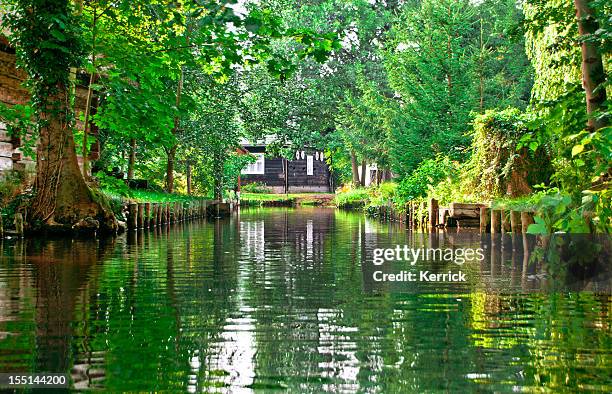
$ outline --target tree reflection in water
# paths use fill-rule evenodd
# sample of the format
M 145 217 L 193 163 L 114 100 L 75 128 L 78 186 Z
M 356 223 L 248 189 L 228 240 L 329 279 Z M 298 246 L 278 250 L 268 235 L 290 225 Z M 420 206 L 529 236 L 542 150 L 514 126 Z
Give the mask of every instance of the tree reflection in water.
M 287 388 L 299 392 L 341 391 L 419 392 L 444 390 L 453 391 L 574 390 L 580 388 L 610 392 L 610 291 L 566 291 L 551 293 L 543 291 L 551 279 L 542 275 L 523 249 L 523 238 L 483 239 L 477 234 L 414 234 L 396 224 L 373 222 L 358 214 L 327 209 L 275 209 L 245 210 L 238 216 L 208 223 L 185 223 L 127 235 L 114 241 L 82 240 L 5 240 L 2 244 L 0 274 L 0 371 L 63 371 L 71 373 L 75 388 L 102 388 L 109 391 L 129 390 L 212 391 L 230 392 Z M 372 265 L 372 249 L 397 245 L 445 247 L 484 247 L 486 260 L 462 265 L 469 281 L 463 284 L 381 283 L 371 279 L 376 268 L 389 272 L 410 267 L 400 264 Z M 416 265 L 437 273 L 456 268 L 437 261 L 421 261 Z

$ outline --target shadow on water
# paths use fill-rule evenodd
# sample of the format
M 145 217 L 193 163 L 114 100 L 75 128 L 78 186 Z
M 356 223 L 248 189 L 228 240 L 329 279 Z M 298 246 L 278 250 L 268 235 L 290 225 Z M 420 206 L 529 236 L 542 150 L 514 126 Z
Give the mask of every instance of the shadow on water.
M 0 286 L 0 371 L 54 371 L 70 373 L 76 389 L 97 388 L 112 391 L 215 391 L 228 392 L 283 389 L 300 392 L 345 391 L 391 392 L 462 391 L 506 392 L 547 390 L 570 391 L 580 388 L 609 392 L 611 359 L 610 292 L 595 275 L 562 291 L 550 292 L 551 277 L 542 274 L 542 267 L 533 263 L 531 240 L 520 237 L 482 238 L 478 233 L 414 234 L 395 224 L 371 221 L 358 214 L 327 209 L 247 209 L 230 218 L 209 222 L 193 222 L 129 233 L 115 240 L 11 240 L 1 243 Z M 400 260 L 373 265 L 374 250 L 398 246 L 447 249 L 482 248 L 485 259 L 460 263 L 424 258 L 413 264 Z M 381 282 L 374 280 L 374 272 L 394 273 L 402 270 L 438 273 L 461 270 L 466 274 L 466 282 Z

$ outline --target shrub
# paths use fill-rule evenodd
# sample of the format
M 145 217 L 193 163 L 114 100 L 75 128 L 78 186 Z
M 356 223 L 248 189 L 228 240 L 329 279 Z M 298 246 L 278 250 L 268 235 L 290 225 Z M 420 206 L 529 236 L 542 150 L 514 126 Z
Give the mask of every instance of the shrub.
M 337 193 L 335 197 L 335 202 L 338 207 L 349 208 L 357 208 L 365 206 L 369 200 L 369 194 L 367 189 L 363 188 L 356 188 L 354 189 L 350 189 Z
M 488 199 L 504 196 L 516 197 L 532 193 L 531 185 L 548 181 L 552 172 L 551 162 L 546 148 L 537 144 L 530 144 L 524 147 L 522 142 L 531 132 L 528 126 L 529 117 L 517 109 L 513 108 L 500 111 L 490 110 L 476 117 L 473 130 L 472 155 L 466 166 L 466 186 L 474 190 L 480 199 Z
M 259 182 L 252 182 L 254 183 L 249 183 L 245 185 L 241 186 L 241 191 L 249 193 L 257 193 L 262 194 L 271 193 L 272 190 L 263 183 Z
M 431 188 L 452 175 L 455 169 L 453 163 L 448 157 L 441 156 L 435 159 L 430 159 L 423 161 L 411 175 L 403 179 L 397 187 L 396 202 L 401 205 L 408 201 L 425 197 Z

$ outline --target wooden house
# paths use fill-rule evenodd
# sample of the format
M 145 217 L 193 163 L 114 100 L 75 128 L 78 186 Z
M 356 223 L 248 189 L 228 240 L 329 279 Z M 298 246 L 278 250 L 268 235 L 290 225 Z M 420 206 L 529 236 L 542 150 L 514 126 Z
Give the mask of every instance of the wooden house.
M 333 180 L 329 169 L 324 157 L 323 152 L 308 148 L 297 150 L 291 160 L 266 154 L 267 141 L 256 142 L 242 141 L 241 145 L 244 150 L 257 158 L 256 162 L 250 164 L 241 171 L 240 180 L 242 185 L 256 182 L 262 184 L 271 189 L 273 193 L 333 192 Z

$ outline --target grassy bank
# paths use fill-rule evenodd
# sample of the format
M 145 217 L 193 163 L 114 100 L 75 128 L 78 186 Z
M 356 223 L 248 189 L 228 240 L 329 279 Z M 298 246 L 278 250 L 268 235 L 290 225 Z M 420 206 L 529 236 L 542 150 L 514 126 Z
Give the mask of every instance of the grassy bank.
M 330 193 L 296 193 L 284 194 L 262 193 L 256 193 L 242 192 L 240 196 L 241 205 L 260 206 L 284 206 L 301 205 L 324 206 L 333 205 L 334 194 Z
M 107 189 L 101 189 L 102 194 L 108 199 L 111 209 L 119 221 L 126 221 L 124 206 L 129 202 L 146 203 L 168 203 L 179 202 L 186 203 L 198 201 L 212 198 L 205 196 L 196 196 L 162 192 L 158 191 L 130 189 L 121 193 Z
M 181 202 L 198 201 L 204 199 L 212 199 L 211 197 L 203 196 L 198 196 L 178 194 L 146 190 L 135 190 L 131 189 L 127 195 L 118 193 L 111 190 L 103 189 L 102 191 L 109 199 L 121 199 L 127 201 L 160 203 L 161 202 Z

